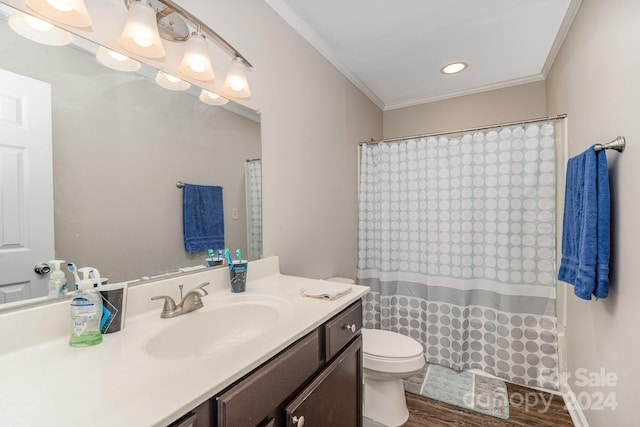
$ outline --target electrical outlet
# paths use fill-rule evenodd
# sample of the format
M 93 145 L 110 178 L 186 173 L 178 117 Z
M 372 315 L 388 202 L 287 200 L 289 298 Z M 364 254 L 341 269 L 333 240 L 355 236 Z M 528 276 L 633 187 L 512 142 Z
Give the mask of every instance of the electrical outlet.
M 234 220 L 238 220 L 239 218 L 238 208 L 232 208 L 232 219 Z

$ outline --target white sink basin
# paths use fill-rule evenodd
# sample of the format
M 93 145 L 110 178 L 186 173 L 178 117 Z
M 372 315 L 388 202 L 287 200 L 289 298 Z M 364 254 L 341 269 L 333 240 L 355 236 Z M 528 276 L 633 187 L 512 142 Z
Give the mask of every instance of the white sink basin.
M 284 319 L 289 310 L 289 304 L 286 300 L 269 296 L 241 295 L 232 296 L 207 300 L 207 297 L 203 298 L 204 308 L 170 319 L 163 319 L 167 326 L 156 334 L 147 342 L 146 351 L 151 355 L 158 358 L 170 360 L 177 360 L 192 357 L 200 357 L 217 352 L 226 351 L 262 336 L 277 324 Z

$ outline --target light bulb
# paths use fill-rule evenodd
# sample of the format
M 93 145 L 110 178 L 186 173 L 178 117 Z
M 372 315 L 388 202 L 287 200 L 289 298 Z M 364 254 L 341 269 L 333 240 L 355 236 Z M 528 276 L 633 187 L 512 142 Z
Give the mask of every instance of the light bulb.
M 25 15 L 25 21 L 35 30 L 43 32 L 49 31 L 55 27 L 51 24 L 29 15 Z
M 118 52 L 113 51 L 102 46 L 100 46 L 96 55 L 97 60 L 106 67 L 120 71 L 130 72 L 139 70 L 141 67 L 141 63 L 126 56 Z
M 26 5 L 31 9 L 35 11 L 42 16 L 55 21 L 68 25 L 83 28 L 87 28 L 92 25 L 92 21 L 85 4 L 84 0 L 25 0 Z
M 190 83 L 180 79 L 170 74 L 158 70 L 155 80 L 158 85 L 166 89 L 174 91 L 180 91 L 188 89 L 191 85 Z
M 139 36 L 135 36 L 132 38 L 135 43 L 139 46 L 145 48 L 150 46 L 154 43 L 151 41 L 143 35 L 137 35 Z
M 126 23 L 119 40 L 119 45 L 129 51 L 144 57 L 155 59 L 163 58 L 166 54 L 159 35 L 156 19 L 156 13 L 151 6 L 146 0 L 140 1 L 131 1 Z
M 71 33 L 68 32 L 49 23 L 17 10 L 15 10 L 9 18 L 8 23 L 11 29 L 22 36 L 30 40 L 43 44 L 54 46 L 62 46 L 70 43 L 72 39 Z
M 244 89 L 246 80 L 242 79 L 237 76 L 232 76 L 230 79 L 229 85 L 233 91 L 240 91 Z
M 209 81 L 214 79 L 214 75 L 209 54 L 209 47 L 205 37 L 202 33 L 197 32 L 193 32 L 187 42 L 185 52 L 179 67 L 180 73 L 191 78 L 203 81 Z
M 206 68 L 206 66 L 205 61 L 201 58 L 194 58 L 194 59 L 189 66 L 194 72 L 199 73 L 203 72 Z
M 69 12 L 69 11 L 73 10 L 73 8 L 70 1 L 66 0 L 47 0 L 47 3 L 57 10 L 64 12 Z
M 229 65 L 226 78 L 222 88 L 222 93 L 227 96 L 238 98 L 249 98 L 251 94 L 246 75 L 246 71 L 247 69 L 243 61 L 240 57 L 236 57 Z
M 466 69 L 468 65 L 467 63 L 463 62 L 454 62 L 442 67 L 441 72 L 441 73 L 449 75 L 450 74 L 455 74 L 460 72 Z
M 127 60 L 130 59 L 130 58 L 124 55 L 114 51 L 110 50 L 108 51 L 108 55 L 112 57 L 114 60 L 122 62 Z
M 218 106 L 226 104 L 228 101 L 228 99 L 224 98 L 217 94 L 204 89 L 200 93 L 199 99 L 204 103 L 210 105 L 214 105 Z

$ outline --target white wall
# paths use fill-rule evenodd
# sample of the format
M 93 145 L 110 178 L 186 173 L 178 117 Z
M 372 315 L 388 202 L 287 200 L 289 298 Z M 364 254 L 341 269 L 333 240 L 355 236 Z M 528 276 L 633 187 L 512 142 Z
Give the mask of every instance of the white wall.
M 355 277 L 356 263 L 357 207 L 357 142 L 380 137 L 382 133 L 382 112 L 272 10 L 265 2 L 257 0 L 180 0 L 181 4 L 230 41 L 256 68 L 250 76 L 252 91 L 251 105 L 262 112 L 264 256 L 279 255 L 282 273 L 318 278 L 334 275 Z
M 624 153 L 607 152 L 612 196 L 612 250 L 609 298 L 598 301 L 583 301 L 572 296 L 573 288 L 569 291 L 567 328 L 569 368 L 573 376 L 569 381 L 582 403 L 594 402 L 601 397 L 615 396 L 619 405 L 616 410 L 591 408 L 585 412 L 591 427 L 622 427 L 638 425 L 637 409 L 640 393 L 640 379 L 638 317 L 640 297 L 640 265 L 637 260 L 640 225 L 637 212 L 640 207 L 640 152 L 638 148 L 640 130 L 638 126 L 640 83 L 638 72 L 640 68 L 640 3 L 636 0 L 610 0 L 606 1 L 584 0 L 547 80 L 548 114 L 568 112 L 569 156 L 576 155 L 595 143 L 608 141 L 619 135 L 626 136 L 628 147 Z M 575 375 L 577 369 L 584 369 L 599 380 L 601 369 L 617 374 L 617 385 L 613 387 L 590 387 L 580 386 L 584 381 Z

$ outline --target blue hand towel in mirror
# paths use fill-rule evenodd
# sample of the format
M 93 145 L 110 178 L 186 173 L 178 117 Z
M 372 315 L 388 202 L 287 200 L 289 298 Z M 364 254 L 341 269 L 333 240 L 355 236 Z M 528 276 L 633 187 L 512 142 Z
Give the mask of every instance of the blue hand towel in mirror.
M 220 248 L 225 247 L 224 236 L 223 191 L 222 187 L 218 186 L 207 186 L 188 184 L 184 184 L 183 191 L 183 219 L 184 241 L 186 252 L 191 253 L 206 250 L 210 248 Z
M 557 279 L 573 284 L 575 295 L 583 299 L 590 300 L 592 295 L 598 298 L 607 298 L 609 283 L 610 233 L 610 194 L 606 156 L 605 150 L 596 151 L 591 147 L 583 153 L 568 160 L 567 168 L 562 243 L 562 258 Z

